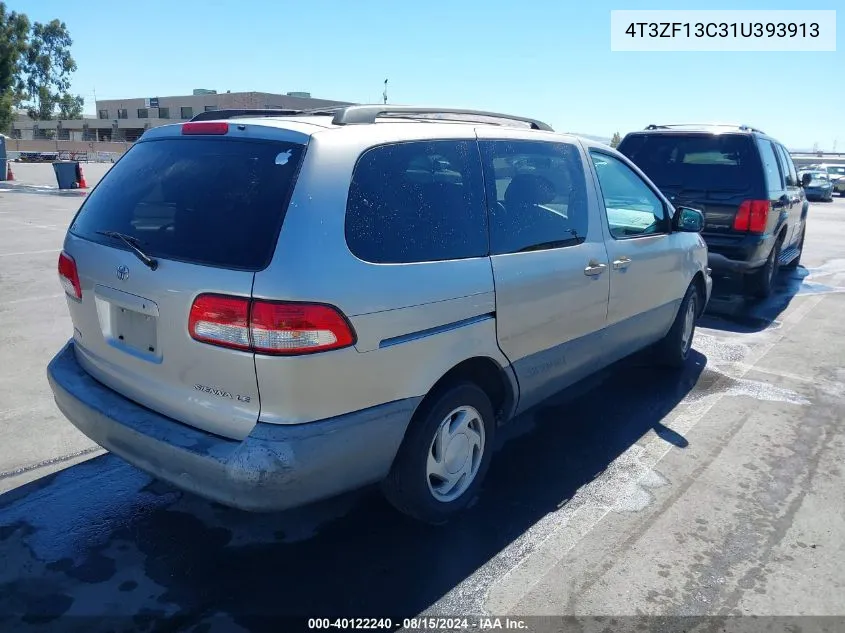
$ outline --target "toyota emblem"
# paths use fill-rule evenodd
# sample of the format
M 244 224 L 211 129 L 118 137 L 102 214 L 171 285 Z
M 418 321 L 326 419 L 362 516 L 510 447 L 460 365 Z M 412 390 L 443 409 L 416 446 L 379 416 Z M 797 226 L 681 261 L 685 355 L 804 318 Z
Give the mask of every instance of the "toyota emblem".
M 119 265 L 116 270 L 116 275 L 119 280 L 124 281 L 129 278 L 129 270 L 128 266 L 124 265 Z

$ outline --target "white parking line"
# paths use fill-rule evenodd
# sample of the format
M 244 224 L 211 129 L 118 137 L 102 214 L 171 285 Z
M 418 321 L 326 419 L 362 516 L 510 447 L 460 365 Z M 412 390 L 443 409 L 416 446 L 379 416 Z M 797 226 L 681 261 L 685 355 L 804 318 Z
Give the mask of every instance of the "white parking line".
M 64 296 L 64 293 L 59 293 L 51 295 L 31 297 L 13 300 L 4 302 L 4 305 L 11 305 L 29 302 L 51 299 L 58 298 Z
M 546 575 L 562 559 L 607 516 L 626 503 L 625 494 L 638 493 L 637 478 L 633 481 L 609 481 L 603 474 L 581 488 L 566 506 L 545 516 L 484 566 L 495 569 L 494 576 L 486 586 L 472 587 L 479 581 L 471 576 L 459 586 L 482 595 L 481 608 L 488 613 L 509 613 Z M 718 387 L 732 378 L 742 378 L 750 372 L 756 370 L 756 365 L 825 298 L 816 294 L 784 319 L 782 328 L 769 340 L 753 348 L 749 359 L 728 376 L 727 374 L 713 385 L 716 395 L 687 404 L 687 408 L 663 424 L 681 435 L 686 435 L 727 393 Z M 633 445 L 614 461 L 636 463 L 639 477 L 662 477 L 654 470 L 660 462 L 674 447 L 658 436 L 643 446 Z M 572 502 L 579 497 L 585 501 L 580 505 Z M 598 488 L 607 494 L 590 494 Z M 620 495 L 620 483 L 626 486 Z M 573 511 L 566 507 L 577 506 Z
M 44 250 L 40 250 L 19 252 L 5 253 L 0 253 L 0 257 L 24 256 L 29 255 L 42 254 L 60 252 L 61 249 L 46 249 Z
M 64 227 L 57 225 L 48 225 L 36 224 L 15 219 L 11 218 L 5 217 L 0 219 L 1 220 L 14 223 L 23 226 L 31 228 L 37 228 L 51 230 L 64 230 Z

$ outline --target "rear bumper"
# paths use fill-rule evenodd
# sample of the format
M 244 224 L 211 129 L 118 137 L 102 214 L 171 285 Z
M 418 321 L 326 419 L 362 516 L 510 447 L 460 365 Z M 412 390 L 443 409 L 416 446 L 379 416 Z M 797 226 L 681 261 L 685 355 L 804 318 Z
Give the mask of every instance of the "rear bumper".
M 737 273 L 742 274 L 752 273 L 764 266 L 775 243 L 775 235 L 756 235 L 734 236 L 710 235 L 703 235 L 708 247 L 708 265 L 715 274 Z
M 420 398 L 402 400 L 333 418 L 300 425 L 273 425 L 259 422 L 244 441 L 225 439 L 185 425 L 138 405 L 98 382 L 85 372 L 76 360 L 73 343 L 69 342 L 48 365 L 47 374 L 58 407 L 71 422 L 93 441 L 144 471 L 177 487 L 223 504 L 251 511 L 275 511 L 298 506 L 379 481 L 386 476 Z

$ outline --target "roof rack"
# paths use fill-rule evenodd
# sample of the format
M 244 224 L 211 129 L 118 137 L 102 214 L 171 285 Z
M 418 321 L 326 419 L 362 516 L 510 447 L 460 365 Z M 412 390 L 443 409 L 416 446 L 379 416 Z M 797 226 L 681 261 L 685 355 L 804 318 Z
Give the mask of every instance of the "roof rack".
M 464 119 L 451 119 L 442 116 L 439 120 L 456 120 L 471 121 L 475 118 L 479 119 L 483 117 L 520 122 L 528 125 L 531 129 L 547 131 L 554 131 L 551 126 L 543 122 L 529 118 L 492 112 L 465 109 L 425 107 L 392 105 L 355 105 L 341 108 L 336 111 L 332 122 L 336 125 L 367 124 L 375 123 L 378 118 L 386 116 L 407 115 L 459 115 L 470 118 Z
M 332 124 L 337 125 L 374 124 L 379 117 L 410 115 L 440 115 L 439 120 L 454 120 L 491 122 L 482 119 L 498 119 L 523 123 L 536 130 L 553 131 L 552 127 L 545 123 L 534 119 L 492 112 L 462 109 L 407 106 L 371 105 L 352 105 L 303 110 L 291 109 L 229 109 L 215 110 L 199 113 L 192 118 L 191 122 L 226 119 L 241 117 L 268 117 L 333 115 Z M 441 115 L 457 115 L 469 118 L 459 119 Z
M 644 129 L 648 130 L 667 129 L 672 129 L 688 127 L 706 127 L 710 128 L 715 127 L 723 127 L 737 129 L 743 131 L 756 132 L 762 134 L 766 134 L 762 130 L 743 124 L 731 124 L 709 123 L 685 123 L 681 124 L 650 124 Z
M 338 108 L 325 108 L 327 109 L 313 110 L 281 109 L 224 109 L 207 111 L 199 113 L 189 120 L 192 122 L 226 119 L 241 117 L 267 117 L 290 116 L 317 114 L 331 114 Z

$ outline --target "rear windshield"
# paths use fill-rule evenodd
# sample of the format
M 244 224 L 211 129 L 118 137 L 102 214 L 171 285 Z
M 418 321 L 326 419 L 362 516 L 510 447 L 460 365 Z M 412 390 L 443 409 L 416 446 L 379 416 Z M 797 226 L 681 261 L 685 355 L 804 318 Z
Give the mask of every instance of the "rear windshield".
M 634 134 L 625 138 L 618 149 L 639 166 L 654 183 L 662 187 L 677 187 L 701 189 L 746 189 L 760 182 L 760 161 L 750 137 L 743 135 L 663 134 Z
M 98 231 L 116 231 L 135 237 L 149 256 L 235 269 L 260 270 L 269 263 L 304 149 L 301 144 L 197 138 L 193 139 L 166 139 L 138 143 L 113 167 L 87 199 L 70 228 L 72 234 L 123 249 L 119 241 L 100 235 Z

